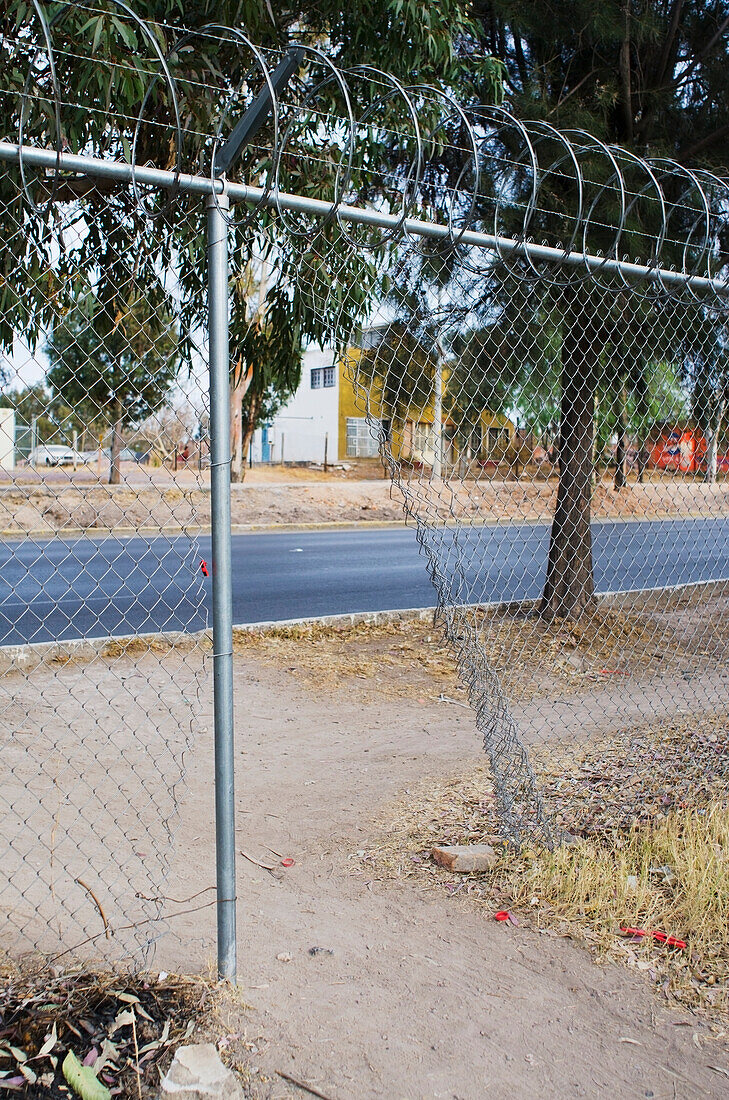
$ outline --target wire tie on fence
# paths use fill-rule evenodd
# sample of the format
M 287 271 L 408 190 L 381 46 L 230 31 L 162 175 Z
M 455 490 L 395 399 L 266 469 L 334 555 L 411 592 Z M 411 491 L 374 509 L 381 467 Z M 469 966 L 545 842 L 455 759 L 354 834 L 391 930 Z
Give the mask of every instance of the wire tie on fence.
M 200 564 L 200 568 L 202 573 L 205 577 L 209 577 L 209 573 L 207 563 L 205 559 L 201 559 Z
M 183 899 L 178 899 L 166 896 L 148 896 L 139 891 L 135 892 L 135 897 L 141 900 L 155 903 L 166 902 L 171 902 L 178 905 L 186 904 L 207 892 L 216 889 L 216 885 L 210 885 L 188 897 Z

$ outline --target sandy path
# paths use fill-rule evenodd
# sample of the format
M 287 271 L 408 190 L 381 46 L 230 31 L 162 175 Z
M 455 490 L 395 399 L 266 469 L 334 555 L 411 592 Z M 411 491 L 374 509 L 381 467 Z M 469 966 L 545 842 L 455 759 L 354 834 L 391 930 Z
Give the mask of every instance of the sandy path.
M 279 862 L 269 849 L 296 858 L 295 867 L 272 874 L 239 858 L 240 985 L 251 1010 L 229 1021 L 231 1031 L 245 1031 L 259 1049 L 252 1060 L 268 1074 L 282 1069 L 333 1098 L 443 1098 L 600 1096 L 611 1097 L 719 1097 L 727 1083 L 708 1066 L 728 1061 L 714 1045 L 700 1049 L 692 1037 L 706 1034 L 702 1025 L 685 1014 L 667 1009 L 637 975 L 614 966 L 597 967 L 585 951 L 571 943 L 493 922 L 484 911 L 406 884 L 369 882 L 353 854 L 374 834 L 374 819 L 390 800 L 424 775 L 457 770 L 476 758 L 477 746 L 470 715 L 460 708 L 424 707 L 404 701 L 363 706 L 356 698 L 313 697 L 288 674 L 240 657 L 236 664 L 239 846 L 259 860 Z M 170 894 L 180 897 L 214 881 L 213 848 L 208 832 L 212 798 L 210 746 L 200 745 L 190 762 L 192 785 L 185 803 Z M 176 935 L 161 943 L 154 965 L 179 965 L 181 949 L 191 968 L 209 963 L 214 954 L 213 910 L 174 922 Z M 273 1086 L 272 1097 L 294 1095 L 282 1081 Z M 309 955 L 314 946 L 333 952 Z

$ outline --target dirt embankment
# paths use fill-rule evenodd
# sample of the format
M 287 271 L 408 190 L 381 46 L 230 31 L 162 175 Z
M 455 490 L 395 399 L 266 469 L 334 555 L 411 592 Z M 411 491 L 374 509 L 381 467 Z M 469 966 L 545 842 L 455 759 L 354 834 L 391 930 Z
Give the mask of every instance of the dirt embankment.
M 528 481 L 430 482 L 424 479 L 403 483 L 402 489 L 384 480 L 318 480 L 232 486 L 232 523 L 239 527 L 399 521 L 403 518 L 403 492 L 415 513 L 443 523 L 451 519 L 479 522 L 507 521 L 548 522 L 553 514 L 557 481 Z M 105 486 L 97 484 L 46 484 L 16 485 L 0 490 L 0 530 L 17 534 L 124 528 L 147 530 L 207 527 L 210 522 L 210 489 L 200 483 Z M 634 519 L 729 515 L 729 483 L 721 482 L 713 486 L 667 478 L 642 485 L 633 484 L 617 493 L 607 481 L 594 488 L 593 519 Z

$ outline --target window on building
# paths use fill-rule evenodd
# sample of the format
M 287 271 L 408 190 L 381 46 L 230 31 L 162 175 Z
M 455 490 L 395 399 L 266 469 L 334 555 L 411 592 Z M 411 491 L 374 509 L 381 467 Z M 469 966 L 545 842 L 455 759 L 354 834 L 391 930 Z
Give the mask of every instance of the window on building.
M 413 449 L 421 455 L 432 454 L 435 446 L 435 433 L 433 424 L 425 422 L 416 422 L 413 431 Z
M 362 350 L 370 350 L 378 347 L 382 342 L 384 338 L 384 331 L 380 328 L 374 327 L 372 328 L 364 329 L 361 334 L 357 344 Z
M 375 424 L 371 426 L 365 418 L 348 418 L 346 422 L 346 451 L 347 457 L 366 458 L 377 457 L 379 453 L 378 441 L 373 435 L 373 430 L 377 430 Z
M 311 389 L 316 389 L 324 387 L 334 387 L 336 380 L 335 366 L 330 366 L 322 368 L 315 368 L 310 371 L 310 383 Z
M 488 454 L 490 455 L 498 453 L 503 454 L 508 450 L 510 439 L 508 428 L 489 427 L 487 430 L 487 440 Z

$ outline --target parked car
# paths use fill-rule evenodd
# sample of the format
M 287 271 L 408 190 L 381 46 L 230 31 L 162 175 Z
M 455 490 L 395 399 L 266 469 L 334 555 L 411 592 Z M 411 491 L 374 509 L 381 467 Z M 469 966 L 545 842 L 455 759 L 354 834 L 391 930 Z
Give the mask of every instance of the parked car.
M 84 460 L 80 452 L 74 452 L 73 448 L 67 446 L 43 444 L 36 447 L 30 452 L 28 459 L 29 464 L 33 466 L 63 466 L 72 465 L 75 463 L 82 464 Z

